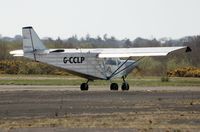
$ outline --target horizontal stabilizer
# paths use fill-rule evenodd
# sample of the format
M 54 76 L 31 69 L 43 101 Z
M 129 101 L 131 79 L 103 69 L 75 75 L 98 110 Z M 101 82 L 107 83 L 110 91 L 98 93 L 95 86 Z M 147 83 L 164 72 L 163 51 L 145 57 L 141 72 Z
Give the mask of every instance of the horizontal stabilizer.
M 17 57 L 24 56 L 24 54 L 23 50 L 16 50 L 8 52 L 12 55 Z

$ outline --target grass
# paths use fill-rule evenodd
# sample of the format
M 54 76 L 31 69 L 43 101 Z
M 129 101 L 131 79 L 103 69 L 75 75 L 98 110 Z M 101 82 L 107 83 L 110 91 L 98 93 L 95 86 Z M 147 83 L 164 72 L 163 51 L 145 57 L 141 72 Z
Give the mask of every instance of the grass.
M 4 74 L 0 75 L 0 85 L 80 85 L 81 83 L 86 82 L 86 80 L 78 77 L 72 76 L 68 76 L 48 75 L 7 75 Z M 183 78 L 171 77 L 168 82 L 163 82 L 161 81 L 161 77 L 133 77 L 131 76 L 126 79 L 126 81 L 132 86 L 200 86 L 200 78 Z M 98 80 L 89 83 L 92 85 L 110 85 L 110 81 Z M 115 82 L 120 84 L 122 83 L 122 79 L 115 79 L 117 80 L 112 80 L 112 82 Z
M 183 130 L 188 129 L 200 129 L 200 126 L 194 123 L 191 123 L 191 121 L 195 121 L 200 119 L 200 117 L 197 112 L 197 114 L 190 113 L 186 112 L 182 112 L 168 111 L 167 113 L 165 112 L 148 112 L 128 113 L 124 114 L 122 113 L 118 113 L 107 115 L 92 115 L 72 116 L 68 116 L 57 118 L 51 118 L 29 119 L 11 119 L 13 120 L 5 119 L 1 119 L 0 122 L 0 128 L 5 128 L 9 130 L 15 128 L 30 128 L 37 127 L 35 128 L 48 127 L 54 127 L 75 128 L 135 128 L 144 130 L 145 129 L 151 130 L 160 128 L 161 129 L 179 129 Z M 181 121 L 181 123 L 172 123 L 175 121 Z M 184 115 L 185 116 L 180 116 L 180 115 Z

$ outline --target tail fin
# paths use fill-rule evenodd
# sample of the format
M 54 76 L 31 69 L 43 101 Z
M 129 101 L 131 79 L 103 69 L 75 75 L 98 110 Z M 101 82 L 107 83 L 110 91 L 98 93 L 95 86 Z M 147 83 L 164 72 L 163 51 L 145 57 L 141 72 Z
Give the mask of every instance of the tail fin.
M 33 53 L 34 55 L 34 52 L 38 51 L 42 51 L 46 49 L 46 48 L 36 33 L 32 27 L 24 27 L 22 28 L 23 40 L 23 49 L 24 53 Z

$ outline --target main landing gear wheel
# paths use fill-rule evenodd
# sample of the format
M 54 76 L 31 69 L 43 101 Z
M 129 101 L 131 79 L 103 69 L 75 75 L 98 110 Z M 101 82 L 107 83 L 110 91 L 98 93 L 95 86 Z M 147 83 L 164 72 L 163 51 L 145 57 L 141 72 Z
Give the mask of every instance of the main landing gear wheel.
M 87 91 L 89 88 L 88 83 L 82 83 L 80 86 L 81 91 Z
M 117 92 L 118 88 L 118 84 L 116 83 L 111 83 L 110 88 L 110 90 L 116 90 Z
M 121 89 L 123 90 L 121 91 L 128 91 L 129 89 L 129 84 L 127 82 L 123 82 L 125 83 L 122 83 Z

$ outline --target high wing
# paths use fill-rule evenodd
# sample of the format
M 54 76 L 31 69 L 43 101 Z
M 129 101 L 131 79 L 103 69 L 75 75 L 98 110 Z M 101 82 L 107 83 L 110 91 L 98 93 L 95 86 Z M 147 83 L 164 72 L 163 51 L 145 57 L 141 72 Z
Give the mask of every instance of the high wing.
M 183 50 L 185 50 L 185 52 L 189 52 L 192 50 L 188 47 L 186 46 L 183 46 L 179 47 L 153 47 L 137 48 L 118 48 L 114 49 L 116 48 L 108 49 L 102 49 L 102 50 L 98 55 L 99 58 L 119 58 L 124 57 L 122 58 L 130 57 L 134 57 L 151 56 L 165 56 L 174 51 Z
M 45 54 L 57 52 L 61 53 L 96 53 L 98 58 L 121 58 L 136 57 L 153 56 L 165 56 L 172 52 L 180 50 L 184 50 L 185 52 L 189 52 L 192 50 L 188 47 L 186 46 L 182 46 L 180 47 L 154 47 L 136 48 L 105 48 L 87 49 L 49 49 L 42 51 L 36 49 L 34 53 L 37 54 Z M 9 52 L 14 56 L 22 56 L 24 55 L 24 51 L 22 50 L 16 50 Z

